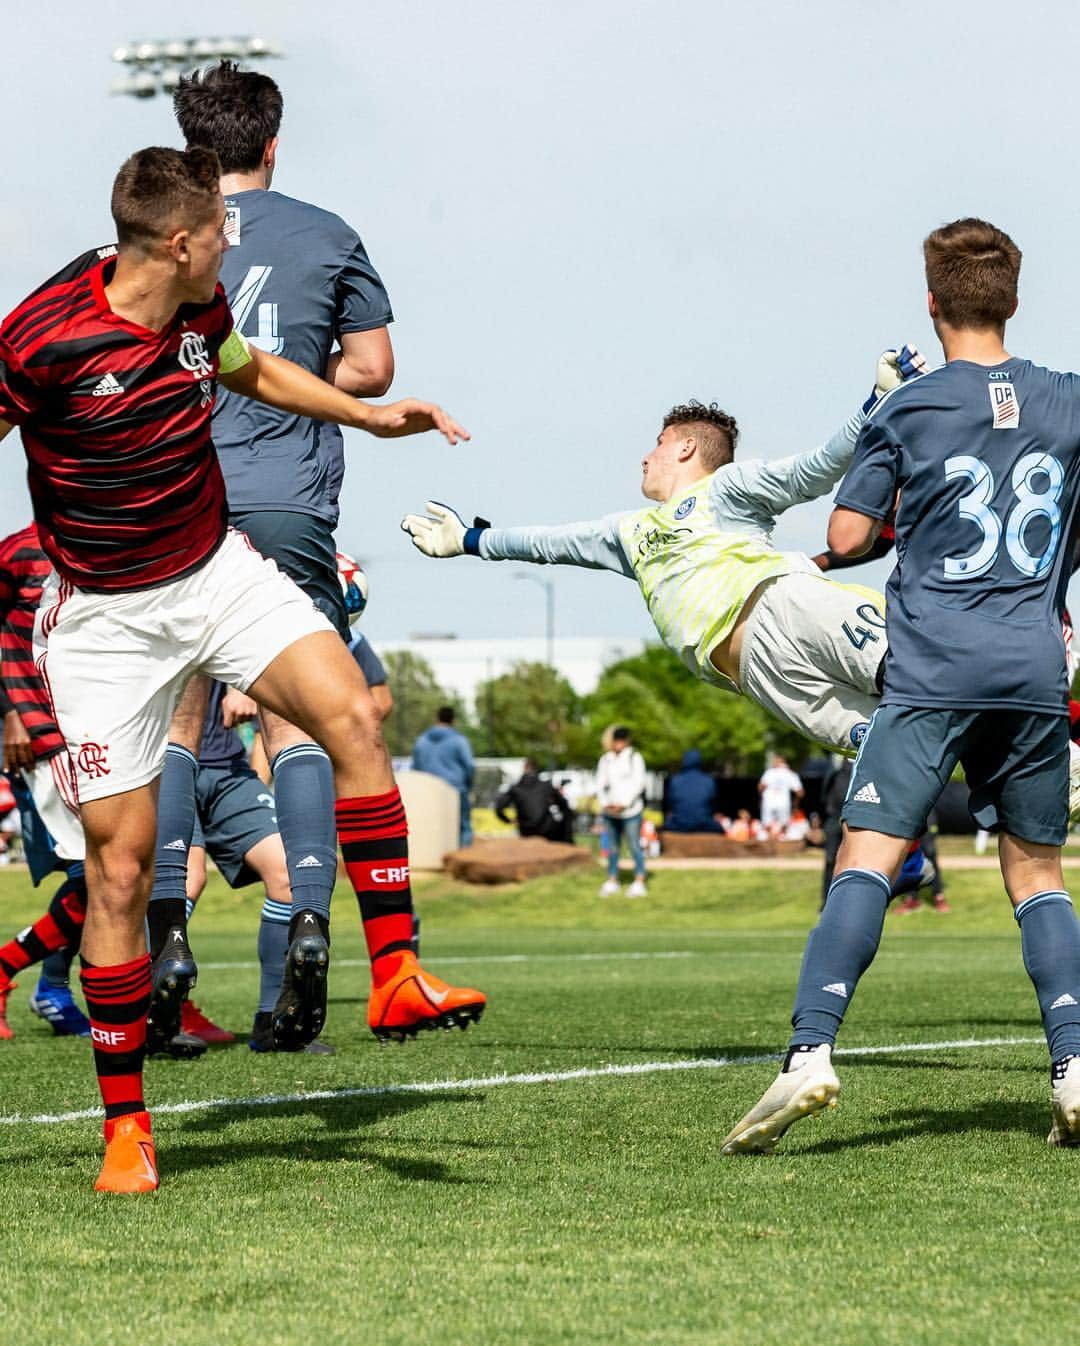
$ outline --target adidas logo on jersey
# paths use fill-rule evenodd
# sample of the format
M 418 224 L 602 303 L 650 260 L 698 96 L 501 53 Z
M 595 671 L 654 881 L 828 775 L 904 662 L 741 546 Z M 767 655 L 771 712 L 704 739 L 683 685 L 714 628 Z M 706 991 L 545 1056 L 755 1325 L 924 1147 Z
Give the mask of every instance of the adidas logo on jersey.
M 92 395 L 96 397 L 108 396 L 123 393 L 124 389 L 112 373 L 106 373 L 92 390 Z
M 853 802 L 860 802 L 874 804 L 880 804 L 881 800 L 875 787 L 874 782 L 870 781 L 856 792 L 853 798 Z
M 309 855 L 297 863 L 296 868 L 298 869 L 302 868 L 323 867 L 321 862 L 314 855 Z
M 841 982 L 826 984 L 821 988 L 823 992 L 828 992 L 843 998 L 847 999 L 848 995 L 845 983 Z
M 1050 1008 L 1053 1010 L 1070 1006 L 1076 1006 L 1078 1002 L 1070 993 L 1062 993 L 1053 1003 Z

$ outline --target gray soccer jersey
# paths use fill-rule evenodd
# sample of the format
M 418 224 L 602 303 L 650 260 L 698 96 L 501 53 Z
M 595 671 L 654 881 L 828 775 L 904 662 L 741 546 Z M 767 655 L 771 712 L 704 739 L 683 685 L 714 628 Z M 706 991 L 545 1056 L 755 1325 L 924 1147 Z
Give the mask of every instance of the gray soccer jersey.
M 291 360 L 315 374 L 324 375 L 335 337 L 345 333 L 370 331 L 394 320 L 387 293 L 356 232 L 336 215 L 273 191 L 249 190 L 226 197 L 226 232 L 231 244 L 224 257 L 221 276 L 232 309 L 235 326 L 254 346 Z M 213 422 L 213 436 L 225 477 L 230 511 L 282 510 L 315 515 L 334 527 L 338 518 L 338 500 L 344 467 L 343 440 L 339 427 L 285 413 L 219 388 Z
M 1010 708 L 1063 714 L 1068 696 L 1061 618 L 1071 559 L 1070 540 L 1080 487 L 1080 376 L 1048 370 L 1014 357 L 992 368 L 958 359 L 893 391 L 870 413 L 835 503 L 876 519 L 888 516 L 899 489 L 901 496 L 896 525 L 896 566 L 887 586 L 888 638 L 883 702 L 927 708 Z

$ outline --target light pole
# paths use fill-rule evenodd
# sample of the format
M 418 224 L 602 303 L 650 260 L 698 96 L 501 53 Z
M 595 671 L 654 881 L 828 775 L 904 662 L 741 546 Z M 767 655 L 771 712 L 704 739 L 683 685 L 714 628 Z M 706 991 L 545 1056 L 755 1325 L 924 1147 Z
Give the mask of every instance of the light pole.
M 128 67 L 130 73 L 113 81 L 109 90 L 111 94 L 150 98 L 162 93 L 171 95 L 183 73 L 224 58 L 240 60 L 261 60 L 284 57 L 285 52 L 279 45 L 258 37 L 199 37 L 195 38 L 135 42 L 116 48 L 111 56 L 113 60 Z
M 553 581 L 546 580 L 527 572 L 515 572 L 513 578 L 517 580 L 524 580 L 535 583 L 545 590 L 546 598 L 546 662 L 549 667 L 554 668 L 554 621 L 555 587 Z

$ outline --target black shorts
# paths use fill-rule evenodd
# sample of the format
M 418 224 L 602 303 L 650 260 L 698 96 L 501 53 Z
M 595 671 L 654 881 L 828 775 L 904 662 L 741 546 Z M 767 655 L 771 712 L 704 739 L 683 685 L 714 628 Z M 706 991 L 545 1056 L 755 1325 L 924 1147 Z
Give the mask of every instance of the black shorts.
M 917 708 L 888 704 L 876 709 L 856 758 L 841 818 L 847 825 L 914 840 L 926 830 L 926 818 L 958 763 L 963 767 L 970 790 L 969 810 L 979 826 L 990 831 L 1002 831 L 1036 844 L 1063 845 L 1068 833 L 1069 725 L 1067 715 L 997 709 L 974 710 Z
M 335 541 L 330 525 L 313 515 L 285 511 L 256 510 L 231 514 L 230 524 L 245 534 L 259 553 L 271 560 L 310 597 L 315 605 L 332 623 L 347 643 L 351 638 L 348 617 L 337 569 Z
M 245 864 L 244 856 L 258 843 L 278 832 L 275 801 L 272 793 L 242 757 L 227 766 L 200 766 L 196 776 L 196 797 L 197 813 L 192 845 L 205 848 L 231 887 L 238 888 L 256 882 L 259 876 Z

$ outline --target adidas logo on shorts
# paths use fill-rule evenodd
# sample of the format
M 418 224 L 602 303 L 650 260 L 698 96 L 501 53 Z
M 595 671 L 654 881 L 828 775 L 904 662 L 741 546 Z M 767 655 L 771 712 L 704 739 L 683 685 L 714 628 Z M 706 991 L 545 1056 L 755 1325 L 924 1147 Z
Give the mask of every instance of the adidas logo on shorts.
M 161 848 L 173 851 L 186 851 L 187 847 L 181 838 L 178 838 L 173 841 L 164 844 Z
M 297 863 L 296 868 L 302 868 L 323 867 L 321 862 L 314 855 L 309 855 Z
M 1053 1010 L 1070 1006 L 1076 1006 L 1078 1002 L 1070 993 L 1062 993 L 1053 1003 L 1050 1007 Z
M 836 982 L 822 986 L 822 991 L 834 994 L 840 997 L 847 999 L 848 995 L 845 982 Z
M 853 797 L 853 802 L 858 802 L 874 804 L 880 804 L 881 800 L 875 787 L 874 783 L 871 781 L 858 790 Z

